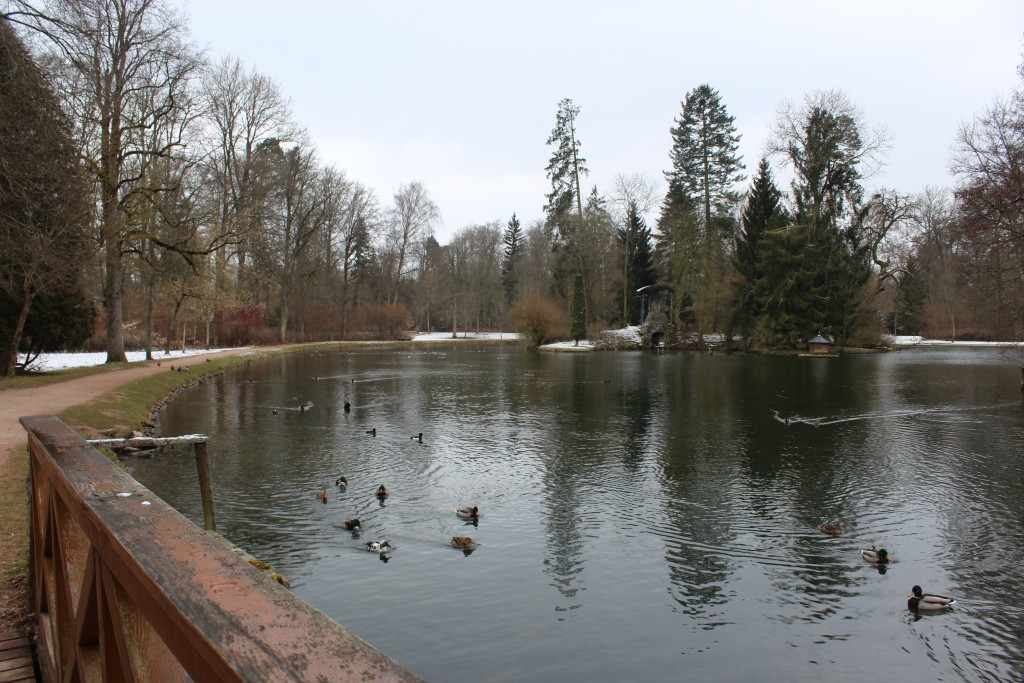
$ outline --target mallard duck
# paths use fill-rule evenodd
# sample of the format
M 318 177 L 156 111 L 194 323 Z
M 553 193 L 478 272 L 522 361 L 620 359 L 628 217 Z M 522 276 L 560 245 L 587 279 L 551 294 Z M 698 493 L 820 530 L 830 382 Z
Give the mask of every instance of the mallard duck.
M 336 479 L 335 485 L 341 489 L 347 488 L 348 482 L 346 476 L 341 476 Z
M 376 496 L 379 498 L 385 498 L 389 496 L 389 489 L 385 485 L 381 484 L 376 491 Z
M 374 437 L 376 436 L 376 429 L 375 427 L 371 429 L 366 431 L 366 433 Z
M 876 550 L 873 545 L 871 549 L 866 549 L 861 551 L 863 559 L 873 563 L 880 564 L 888 563 L 891 559 L 886 549 L 882 548 Z
M 923 593 L 921 586 L 915 585 L 909 594 L 908 609 L 913 610 L 929 610 L 933 611 L 943 609 L 955 603 L 955 600 L 944 596 Z
M 392 550 L 388 540 L 384 540 L 379 542 L 375 541 L 370 541 L 366 543 L 366 547 L 369 552 L 384 553 Z
M 481 515 L 477 506 L 465 506 L 457 509 L 456 512 L 457 516 L 464 519 L 476 519 Z
M 475 548 L 475 543 L 471 537 L 453 536 L 450 542 L 452 547 L 463 550 L 471 550 Z
M 346 530 L 357 530 L 361 528 L 361 521 L 357 518 L 351 518 L 353 519 L 348 519 L 343 522 L 343 525 Z
M 833 522 L 826 522 L 820 525 L 819 529 L 824 533 L 832 535 L 840 535 L 842 531 L 841 527 L 837 523 Z
M 317 492 L 315 494 L 316 498 L 320 500 L 325 503 L 328 501 L 328 495 L 326 489 L 325 491 Z

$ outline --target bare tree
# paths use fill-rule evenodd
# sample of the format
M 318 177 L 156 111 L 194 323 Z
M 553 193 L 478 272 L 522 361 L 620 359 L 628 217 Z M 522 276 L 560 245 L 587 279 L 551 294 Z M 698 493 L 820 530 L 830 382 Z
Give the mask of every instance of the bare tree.
M 244 276 L 249 250 L 249 233 L 258 224 L 259 184 L 253 155 L 260 144 L 271 139 L 292 140 L 297 134 L 291 115 L 289 104 L 274 81 L 254 70 L 247 70 L 239 59 L 228 56 L 208 69 L 203 77 L 202 96 L 204 101 L 207 143 L 210 152 L 207 171 L 211 193 L 210 201 L 216 206 L 215 224 L 224 241 L 235 244 L 239 278 Z M 223 288 L 225 261 L 222 251 L 216 268 Z
M 200 63 L 195 50 L 186 42 L 187 34 L 183 17 L 165 0 L 52 0 L 43 5 L 26 0 L 13 0 L 10 18 L 31 28 L 46 38 L 68 65 L 75 80 L 71 85 L 76 116 L 82 122 L 86 161 L 98 188 L 99 220 L 98 235 L 105 257 L 103 296 L 106 313 L 107 363 L 126 361 L 123 332 L 123 303 L 126 266 L 125 257 L 138 225 L 130 209 L 137 193 L 150 193 L 162 189 L 143 186 L 147 167 L 159 159 L 176 154 L 182 147 L 185 120 L 169 128 L 173 133 L 152 148 L 150 130 L 164 126 L 169 118 L 178 118 L 180 104 Z
M 394 258 L 392 280 L 391 303 L 397 303 L 400 285 L 405 272 L 406 262 L 414 241 L 425 239 L 433 234 L 433 226 L 440 218 L 439 209 L 431 199 L 425 187 L 420 182 L 413 182 L 407 185 L 400 186 L 393 196 L 394 205 L 388 214 L 388 225 L 386 237 L 387 247 Z
M 351 182 L 343 196 L 339 198 L 339 205 L 329 227 L 331 248 L 328 263 L 338 282 L 336 304 L 340 312 L 341 324 L 340 334 L 343 339 L 348 337 L 348 315 L 351 308 L 357 304 L 359 283 L 363 275 L 362 268 L 372 247 L 371 233 L 376 230 L 380 221 L 380 213 L 376 196 L 373 190 L 357 182 Z
M 939 310 L 950 328 L 952 339 L 956 339 L 959 318 L 957 300 L 958 266 L 962 246 L 958 235 L 956 209 L 951 192 L 947 188 L 927 187 L 915 197 L 913 219 L 915 230 L 914 238 L 915 251 L 928 273 L 928 289 L 931 308 Z

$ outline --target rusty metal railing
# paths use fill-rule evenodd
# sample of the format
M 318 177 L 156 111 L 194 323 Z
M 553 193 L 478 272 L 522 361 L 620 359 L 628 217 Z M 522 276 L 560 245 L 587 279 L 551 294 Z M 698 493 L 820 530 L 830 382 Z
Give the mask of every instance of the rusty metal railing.
M 153 495 L 54 416 L 20 418 L 28 434 L 31 469 L 31 557 L 40 669 L 46 681 L 131 681 L 162 683 L 166 681 L 412 681 L 420 679 L 237 557 L 222 540 L 211 537 Z

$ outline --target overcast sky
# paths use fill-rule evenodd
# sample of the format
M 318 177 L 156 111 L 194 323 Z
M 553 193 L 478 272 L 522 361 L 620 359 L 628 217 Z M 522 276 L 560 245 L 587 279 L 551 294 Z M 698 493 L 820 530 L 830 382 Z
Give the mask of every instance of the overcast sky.
M 196 41 L 214 58 L 230 53 L 275 80 L 291 101 L 296 120 L 305 126 L 324 160 L 344 170 L 349 177 L 375 189 L 385 207 L 400 184 L 421 181 L 443 213 L 437 237 L 444 244 L 454 231 L 469 225 L 508 220 L 514 211 L 525 224 L 540 217 L 549 186 L 544 169 L 553 150 L 544 143 L 554 125 L 558 101 L 569 96 L 580 109 L 578 135 L 591 172 L 584 185 L 611 194 L 616 176 L 640 173 L 664 187 L 673 122 L 688 91 L 705 82 L 719 91 L 742 136 L 740 149 L 749 174 L 756 166 L 781 101 L 797 102 L 814 90 L 840 89 L 863 110 L 869 123 L 887 126 L 893 145 L 885 170 L 867 183 L 913 193 L 928 185 L 953 185 L 947 164 L 958 127 L 1019 85 L 1017 70 L 1024 44 L 1024 4 L 1021 0 L 909 1 L 892 0 L 699 2 L 558 0 L 489 2 L 277 0 L 192 0 L 184 3 Z

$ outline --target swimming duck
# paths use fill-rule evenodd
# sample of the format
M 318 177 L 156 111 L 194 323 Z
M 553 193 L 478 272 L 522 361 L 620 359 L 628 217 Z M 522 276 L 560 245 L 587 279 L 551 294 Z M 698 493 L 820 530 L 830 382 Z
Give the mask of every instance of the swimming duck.
M 909 595 L 908 605 L 908 609 L 913 610 L 928 610 L 933 611 L 943 609 L 955 603 L 955 600 L 944 596 L 923 593 L 921 586 L 915 585 Z
M 320 500 L 325 503 L 328 501 L 328 495 L 326 490 L 324 491 L 315 493 L 316 498 Z
M 450 542 L 452 547 L 463 550 L 471 550 L 475 548 L 475 543 L 471 537 L 453 536 Z
M 419 433 L 418 435 L 410 437 L 411 440 L 417 440 L 419 443 L 423 443 L 423 433 Z
M 335 484 L 336 486 L 343 489 L 347 488 L 348 482 L 346 476 L 341 476 L 337 478 Z
M 343 409 L 345 414 L 349 414 L 351 411 L 351 406 L 350 402 L 346 400 L 344 403 Z
M 375 427 L 370 430 L 367 430 L 366 433 L 374 437 L 376 436 L 376 429 Z
M 357 518 L 350 519 L 346 519 L 343 523 L 344 528 L 351 531 L 361 529 L 361 521 Z
M 832 535 L 840 535 L 842 531 L 841 527 L 837 523 L 833 522 L 826 522 L 820 525 L 819 529 L 824 533 Z
M 886 549 L 882 548 L 876 550 L 873 545 L 871 549 L 866 549 L 861 551 L 863 559 L 873 563 L 880 564 L 888 563 L 891 559 Z
M 477 506 L 465 506 L 457 509 L 456 512 L 457 516 L 464 519 L 476 519 L 481 515 Z
M 385 485 L 381 484 L 378 488 L 376 492 L 376 496 L 380 498 L 384 498 L 389 496 L 389 489 Z
M 370 541 L 366 543 L 366 547 L 369 552 L 384 553 L 392 550 L 388 540 L 384 540 L 379 542 L 375 541 Z

